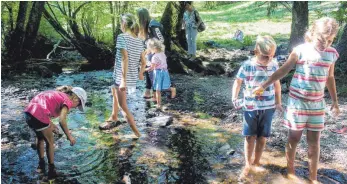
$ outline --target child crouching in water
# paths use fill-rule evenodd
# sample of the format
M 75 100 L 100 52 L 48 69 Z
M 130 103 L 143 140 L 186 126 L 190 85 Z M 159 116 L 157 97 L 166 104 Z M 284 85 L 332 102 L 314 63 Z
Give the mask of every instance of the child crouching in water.
M 253 168 L 255 169 L 259 168 L 261 156 L 266 143 L 266 138 L 270 136 L 272 120 L 275 110 L 282 111 L 281 98 L 281 89 L 280 82 L 277 80 L 274 85 L 271 85 L 262 96 L 253 96 L 251 91 L 257 87 L 278 69 L 278 63 L 272 60 L 276 50 L 276 44 L 272 37 L 268 36 L 258 36 L 255 47 L 255 53 L 256 57 L 244 63 L 239 70 L 232 89 L 232 99 L 234 106 L 239 106 L 238 101 L 239 103 L 238 97 L 241 86 L 244 81 L 246 89 L 244 89 L 243 108 L 244 112 L 243 123 L 243 134 L 245 137 L 244 149 L 245 159 L 245 167 L 241 174 L 240 179 L 244 179 Z M 255 147 L 255 157 L 252 163 L 251 159 Z
M 315 21 L 310 29 L 305 36 L 305 43 L 297 46 L 293 50 L 285 64 L 266 81 L 261 84 L 252 93 L 259 95 L 264 93 L 273 82 L 277 81 L 287 75 L 293 67 L 296 69 L 290 85 L 288 101 L 284 119 L 284 126 L 288 128 L 288 142 L 286 146 L 286 153 L 288 174 L 288 178 L 296 180 L 294 164 L 297 146 L 305 129 L 307 130 L 307 137 L 310 178 L 311 183 L 318 183 L 317 178 L 317 173 L 320 151 L 320 141 L 321 131 L 324 130 L 325 103 L 324 98 L 324 90 L 326 85 L 332 100 L 332 104 L 331 109 L 334 116 L 338 116 L 340 112 L 338 104 L 334 74 L 335 63 L 339 56 L 337 52 L 331 45 L 338 31 L 338 24 L 335 19 L 325 17 Z
M 82 111 L 84 111 L 85 104 L 87 100 L 87 95 L 84 89 L 77 87 L 65 86 L 61 86 L 55 90 L 45 91 L 40 93 L 34 97 L 24 111 L 26 119 L 26 123 L 32 128 L 36 135 L 37 152 L 39 157 L 39 162 L 37 170 L 38 173 L 45 173 L 46 169 L 46 164 L 44 158 L 44 141 L 46 144 L 46 152 L 48 159 L 49 166 L 48 169 L 48 178 L 49 180 L 53 179 L 57 177 L 57 175 L 54 164 L 54 135 L 53 137 L 54 126 L 50 118 L 54 118 L 59 117 L 59 121 L 60 125 L 64 132 L 70 142 L 70 145 L 73 146 L 76 142 L 75 138 L 71 135 L 67 126 L 67 122 L 66 118 L 68 113 L 70 109 L 78 107 Z
M 171 82 L 169 74 L 167 67 L 167 58 L 164 52 L 165 48 L 164 44 L 157 39 L 156 38 L 152 38 L 147 41 L 147 47 L 149 51 L 150 52 L 154 54 L 151 59 L 151 64 L 150 68 L 146 69 L 146 71 L 152 71 L 153 69 L 153 90 L 157 91 L 156 92 L 156 95 L 157 109 L 161 109 L 161 91 L 166 90 L 172 90 L 171 86 Z

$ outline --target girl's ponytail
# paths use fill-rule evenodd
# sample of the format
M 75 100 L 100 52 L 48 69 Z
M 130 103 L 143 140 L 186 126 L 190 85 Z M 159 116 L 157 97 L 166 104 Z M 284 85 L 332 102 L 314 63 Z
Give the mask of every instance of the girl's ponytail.
M 68 95 L 72 95 L 74 93 L 72 91 L 73 87 L 71 86 L 66 86 L 68 85 L 64 86 L 60 86 L 56 88 L 56 91 L 62 92 L 68 94 Z

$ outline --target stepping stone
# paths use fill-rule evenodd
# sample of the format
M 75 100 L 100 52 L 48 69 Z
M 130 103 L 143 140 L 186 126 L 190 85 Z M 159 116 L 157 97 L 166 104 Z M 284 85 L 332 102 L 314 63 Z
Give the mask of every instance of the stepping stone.
M 173 117 L 171 116 L 161 116 L 152 118 L 146 120 L 146 122 L 148 126 L 157 127 L 164 127 L 170 125 L 173 121 Z

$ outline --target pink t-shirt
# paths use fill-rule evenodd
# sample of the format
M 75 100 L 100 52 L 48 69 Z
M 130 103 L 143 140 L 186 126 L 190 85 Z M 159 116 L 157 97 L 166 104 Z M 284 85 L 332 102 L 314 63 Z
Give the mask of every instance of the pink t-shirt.
M 24 111 L 29 113 L 35 117 L 37 119 L 42 122 L 46 124 L 50 124 L 51 120 L 49 119 L 52 117 L 58 117 L 60 114 L 61 110 L 64 105 L 69 109 L 70 109 L 73 104 L 73 102 L 69 99 L 68 95 L 62 92 L 56 91 L 44 91 L 34 97 Z
M 151 62 L 154 64 L 155 64 L 154 70 L 155 69 L 167 69 L 167 62 L 166 60 L 167 58 L 164 52 L 159 52 L 161 53 L 157 53 L 153 55 Z

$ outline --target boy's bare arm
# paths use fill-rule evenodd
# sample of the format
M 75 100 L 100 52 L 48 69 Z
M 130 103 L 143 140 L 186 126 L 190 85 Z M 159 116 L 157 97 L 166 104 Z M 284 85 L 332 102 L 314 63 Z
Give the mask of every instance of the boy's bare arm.
M 232 93 L 232 101 L 237 100 L 240 90 L 242 83 L 243 82 L 242 79 L 240 79 L 236 78 L 233 84 Z

